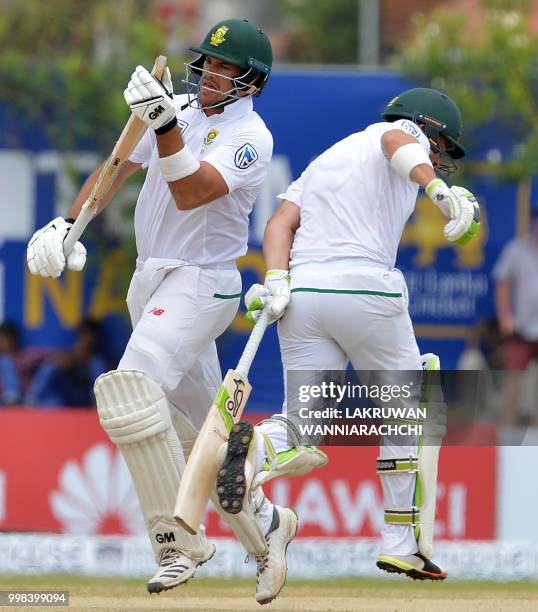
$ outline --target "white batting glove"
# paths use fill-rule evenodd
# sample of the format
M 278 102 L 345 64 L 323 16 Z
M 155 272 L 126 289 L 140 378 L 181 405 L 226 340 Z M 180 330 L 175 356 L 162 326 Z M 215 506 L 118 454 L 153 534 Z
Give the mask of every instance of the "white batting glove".
M 30 272 L 35 275 L 54 278 L 59 277 L 66 266 L 72 270 L 79 271 L 83 269 L 86 261 L 86 248 L 78 241 L 71 252 L 65 257 L 63 246 L 64 240 L 73 224 L 61 217 L 57 217 L 34 234 L 29 242 L 27 249 L 27 261 Z
M 467 244 L 476 234 L 480 226 L 480 213 L 478 204 L 474 195 L 465 188 L 456 186 L 449 188 L 442 179 L 435 178 L 426 187 L 426 193 L 430 198 L 450 220 L 444 227 L 444 235 L 448 241 L 461 245 Z
M 426 193 L 434 203 L 435 205 L 439 207 L 444 216 L 450 219 L 454 219 L 459 216 L 460 210 L 460 204 L 457 195 L 453 193 L 446 183 L 441 179 L 435 178 L 426 185 Z
M 252 324 L 256 322 L 265 306 L 269 307 L 270 323 L 274 322 L 282 317 L 290 301 L 290 279 L 288 270 L 270 270 L 266 273 L 264 285 L 256 284 L 252 285 L 245 296 L 245 303 L 247 307 L 247 312 L 246 317 Z
M 165 69 L 162 81 L 157 80 L 145 67 L 137 66 L 127 87 L 124 91 L 124 99 L 136 115 L 150 127 L 157 131 L 163 128 L 171 128 L 177 123 L 176 112 L 173 102 L 173 88 L 169 68 Z M 161 134 L 168 130 L 164 129 Z
M 459 216 L 451 221 L 445 226 L 444 231 L 445 236 L 448 240 L 461 246 L 466 244 L 477 234 L 480 227 L 480 209 L 477 201 L 474 195 L 464 187 L 454 186 L 450 189 L 458 198 L 460 205 L 460 212 Z

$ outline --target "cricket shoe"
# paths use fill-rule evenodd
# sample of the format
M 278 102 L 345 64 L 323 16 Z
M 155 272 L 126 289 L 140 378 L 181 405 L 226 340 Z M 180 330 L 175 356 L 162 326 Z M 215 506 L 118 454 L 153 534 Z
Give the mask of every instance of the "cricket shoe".
M 428 580 L 437 581 L 444 580 L 448 574 L 430 560 L 418 552 L 412 555 L 404 556 L 393 555 L 395 556 L 383 555 L 379 556 L 376 564 L 378 568 L 389 573 L 395 573 L 404 574 L 415 580 Z
M 243 507 L 246 494 L 272 479 L 278 477 L 303 475 L 316 468 L 321 467 L 327 463 L 328 459 L 324 452 L 312 446 L 304 446 L 294 447 L 288 450 L 276 453 L 268 437 L 256 431 L 252 424 L 246 421 L 238 421 L 233 427 L 230 433 L 228 442 L 222 445 L 219 450 L 218 459 L 221 466 L 217 478 L 217 492 L 222 509 L 233 514 L 239 513 Z M 256 464 L 255 442 L 258 435 L 262 436 L 266 458 L 260 469 Z
M 237 514 L 242 511 L 247 491 L 254 475 L 254 444 L 255 434 L 253 425 L 247 421 L 238 421 L 232 428 L 230 432 L 228 442 L 223 444 L 219 450 L 217 460 L 221 466 L 217 475 L 216 490 L 221 508 L 228 513 Z
M 257 566 L 256 581 L 256 601 L 262 605 L 270 602 L 276 598 L 284 586 L 287 575 L 286 550 L 289 544 L 295 536 L 298 528 L 298 517 L 293 509 L 275 506 L 271 525 L 265 538 L 267 545 L 267 553 L 255 557 Z
M 192 559 L 180 551 L 172 548 L 165 548 L 161 553 L 159 565 L 155 574 L 147 583 L 147 588 L 150 594 L 157 593 L 168 590 L 185 583 L 193 577 L 197 568 L 212 558 L 215 553 L 215 545 L 208 543 L 206 553 L 202 559 Z

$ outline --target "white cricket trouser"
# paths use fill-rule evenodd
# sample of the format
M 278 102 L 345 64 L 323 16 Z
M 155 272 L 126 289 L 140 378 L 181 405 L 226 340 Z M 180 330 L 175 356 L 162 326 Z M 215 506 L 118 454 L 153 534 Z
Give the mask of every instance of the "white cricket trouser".
M 134 273 L 127 296 L 127 303 L 133 327 L 133 331 L 118 369 L 132 369 L 141 370 L 153 379 L 163 390 L 170 404 L 190 421 L 196 431 L 200 430 L 221 382 L 221 373 L 216 348 L 215 341 L 230 325 L 238 308 L 241 291 L 241 277 L 235 266 L 217 268 L 202 268 L 176 261 L 150 260 L 143 267 Z
M 419 353 L 408 311 L 408 294 L 403 274 L 397 269 L 389 270 L 380 264 L 361 260 L 324 264 L 302 264 L 291 270 L 291 300 L 284 316 L 279 323 L 278 331 L 284 374 L 285 390 L 284 415 L 288 406 L 298 406 L 298 398 L 290 396 L 287 386 L 287 372 L 294 370 L 345 370 L 350 361 L 355 370 L 416 370 L 419 366 Z M 415 487 L 415 474 L 381 475 L 385 507 L 412 507 Z M 385 524 L 382 533 L 381 554 L 409 555 L 419 549 L 411 526 Z M 284 429 L 269 422 L 263 430 L 270 438 L 277 452 L 288 449 L 290 445 Z M 390 446 L 387 439 L 379 451 L 381 458 L 416 456 L 417 446 Z M 319 377 L 313 372 L 312 384 L 319 383 Z M 305 377 L 301 382 L 309 385 Z

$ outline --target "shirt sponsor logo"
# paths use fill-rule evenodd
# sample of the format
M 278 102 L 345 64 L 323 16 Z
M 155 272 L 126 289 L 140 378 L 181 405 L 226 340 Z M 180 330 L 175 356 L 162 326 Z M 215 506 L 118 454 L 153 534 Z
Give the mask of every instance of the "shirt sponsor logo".
M 419 128 L 413 122 L 405 120 L 403 120 L 402 123 L 402 128 L 407 132 L 414 136 L 418 139 L 419 138 L 421 133 Z
M 165 313 L 164 309 L 156 307 L 149 311 L 149 313 L 154 315 L 156 316 L 160 316 Z
M 178 119 L 178 124 L 180 128 L 182 134 L 183 134 L 189 124 L 185 121 L 181 119 Z
M 203 141 L 204 145 L 209 146 L 214 140 L 219 133 L 219 131 L 215 129 L 211 129 L 205 137 Z
M 237 168 L 242 169 L 246 169 L 251 165 L 258 159 L 258 155 L 254 147 L 250 144 L 246 143 L 236 151 L 235 156 L 235 164 Z

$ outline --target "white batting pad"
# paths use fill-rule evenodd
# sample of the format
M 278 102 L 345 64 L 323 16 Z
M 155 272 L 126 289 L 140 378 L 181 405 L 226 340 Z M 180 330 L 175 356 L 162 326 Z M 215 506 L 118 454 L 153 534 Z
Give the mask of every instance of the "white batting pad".
M 120 449 L 128 467 L 134 484 L 149 533 L 151 544 L 158 561 L 163 548 L 174 548 L 181 551 L 193 559 L 207 558 L 208 541 L 201 535 L 192 536 L 179 526 L 172 516 L 181 475 L 185 465 L 182 448 L 172 424 L 167 400 L 161 388 L 143 372 L 132 370 L 113 370 L 98 377 L 94 389 L 101 424 L 111 439 Z

